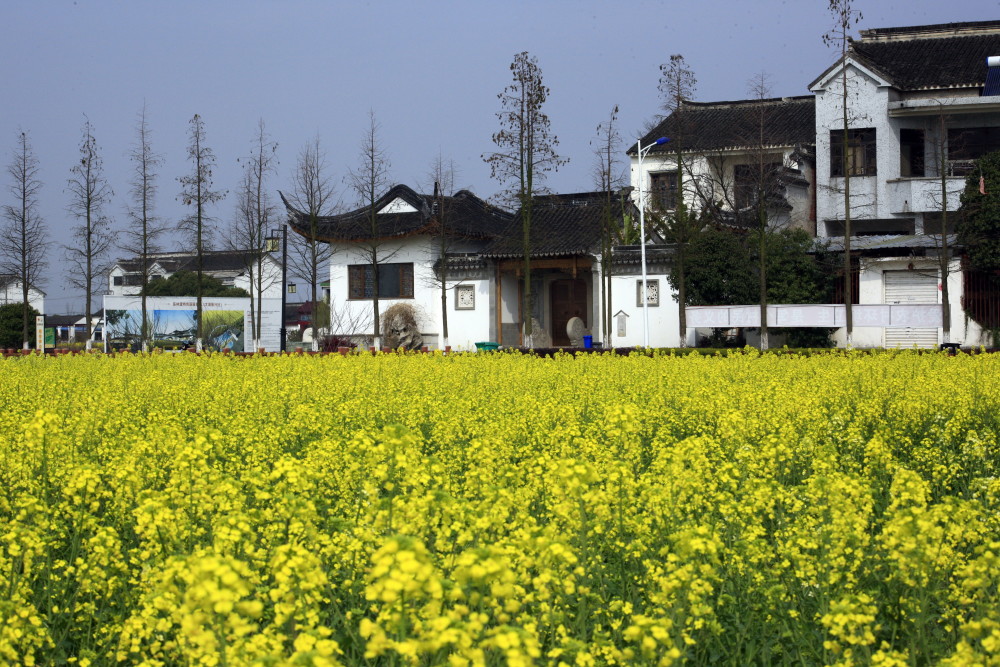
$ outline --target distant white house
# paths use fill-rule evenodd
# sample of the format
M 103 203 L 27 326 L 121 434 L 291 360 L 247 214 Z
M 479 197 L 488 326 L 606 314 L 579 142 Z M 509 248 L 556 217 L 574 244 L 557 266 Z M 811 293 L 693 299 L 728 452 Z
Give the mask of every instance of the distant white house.
M 672 212 L 682 197 L 688 208 L 698 212 L 709 208 L 718 218 L 736 226 L 745 226 L 756 218 L 758 186 L 763 181 L 773 185 L 768 200 L 768 224 L 775 228 L 801 228 L 813 234 L 815 221 L 811 205 L 814 177 L 811 155 L 815 139 L 815 103 L 812 95 L 807 96 L 711 102 L 684 101 L 680 110 L 665 118 L 630 148 L 632 193 L 638 206 L 640 185 L 646 207 Z M 683 192 L 678 192 L 678 149 L 681 155 Z M 640 144 L 645 155 L 641 165 L 637 152 Z M 662 138 L 668 139 L 664 144 L 655 143 Z
M 433 349 L 443 342 L 441 295 L 437 269 L 443 258 L 446 263 L 447 313 L 450 346 L 472 350 L 476 341 L 497 340 L 496 320 L 489 315 L 495 294 L 489 290 L 493 274 L 478 253 L 511 219 L 511 214 L 494 207 L 467 191 L 440 198 L 419 194 L 405 185 L 395 185 L 376 202 L 379 232 L 378 238 L 379 280 L 376 286 L 370 255 L 364 250 L 371 235 L 368 229 L 366 208 L 320 219 L 317 238 L 335 248 L 330 266 L 329 292 L 332 334 L 368 340 L 374 333 L 373 299 L 377 288 L 381 312 L 395 303 L 410 303 L 418 311 L 424 343 Z M 439 221 L 439 205 L 445 208 L 451 228 L 444 259 L 436 239 Z M 285 201 L 291 227 L 295 232 L 307 237 L 309 226 L 303 214 Z
M 23 302 L 23 284 L 17 277 L 11 274 L 0 274 L 0 305 L 4 305 Z M 32 286 L 29 286 L 28 295 L 28 299 L 29 305 L 41 314 L 45 314 L 45 307 L 44 302 L 45 296 L 44 292 Z
M 203 272 L 221 281 L 224 285 L 243 289 L 250 293 L 251 270 L 256 276 L 258 260 L 262 266 L 262 276 L 263 298 L 280 298 L 282 290 L 280 257 L 276 259 L 272 253 L 265 253 L 258 258 L 248 251 L 238 250 L 220 250 L 203 252 Z M 142 282 L 141 259 L 133 257 L 116 261 L 109 273 L 108 296 L 131 296 L 139 294 Z M 197 271 L 197 254 L 189 252 L 165 252 L 149 254 L 149 281 L 168 278 L 178 271 Z

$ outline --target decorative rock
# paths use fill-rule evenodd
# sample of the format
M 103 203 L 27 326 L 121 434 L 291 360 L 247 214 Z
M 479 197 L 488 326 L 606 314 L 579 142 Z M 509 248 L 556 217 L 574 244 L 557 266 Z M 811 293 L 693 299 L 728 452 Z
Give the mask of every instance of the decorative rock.
M 578 317 L 571 317 L 567 323 L 566 328 L 567 334 L 570 340 L 571 347 L 583 347 L 584 344 L 583 337 L 591 334 L 582 319 Z
M 423 344 L 422 336 L 419 331 L 415 308 L 409 304 L 398 303 L 389 307 L 382 316 L 386 332 L 385 340 L 386 346 L 392 349 L 403 348 L 409 350 L 419 350 Z
M 529 341 L 529 337 L 525 334 L 525 347 L 532 348 L 547 348 L 552 346 L 551 336 L 544 329 L 536 318 L 532 318 L 532 333 Z

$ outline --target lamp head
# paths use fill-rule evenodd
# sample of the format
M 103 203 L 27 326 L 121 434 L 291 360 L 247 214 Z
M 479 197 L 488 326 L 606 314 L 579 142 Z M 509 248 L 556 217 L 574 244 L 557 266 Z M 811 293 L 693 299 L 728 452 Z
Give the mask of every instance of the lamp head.
M 661 145 L 666 143 L 671 140 L 670 139 L 666 137 L 660 137 L 655 141 L 655 145 Z

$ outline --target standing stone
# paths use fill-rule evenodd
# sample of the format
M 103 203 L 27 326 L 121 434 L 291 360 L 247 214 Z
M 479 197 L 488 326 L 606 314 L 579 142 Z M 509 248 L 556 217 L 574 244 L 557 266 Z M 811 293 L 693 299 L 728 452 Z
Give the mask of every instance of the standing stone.
M 567 334 L 570 340 L 571 347 L 583 347 L 584 344 L 583 337 L 591 334 L 580 317 L 571 317 L 567 323 L 566 328 Z

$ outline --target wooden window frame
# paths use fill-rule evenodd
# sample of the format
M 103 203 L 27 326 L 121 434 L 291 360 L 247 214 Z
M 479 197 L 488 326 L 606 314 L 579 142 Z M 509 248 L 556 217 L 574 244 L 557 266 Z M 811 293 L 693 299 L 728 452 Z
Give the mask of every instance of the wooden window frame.
M 650 194 L 654 206 L 666 211 L 676 209 L 678 198 L 677 169 L 650 173 Z
M 379 264 L 379 277 L 383 282 L 382 289 L 378 289 L 378 299 L 410 299 L 414 298 L 413 262 L 408 263 L 389 263 Z M 357 264 L 348 266 L 348 300 L 371 300 L 375 298 L 374 269 L 373 264 Z M 398 267 L 398 275 L 397 284 L 393 290 L 385 290 L 384 280 L 387 275 L 382 272 L 390 267 Z
M 846 166 L 842 151 L 843 147 L 842 138 L 844 130 L 830 130 L 830 177 L 845 177 L 845 167 L 851 177 L 877 176 L 877 135 L 876 128 L 856 128 L 847 130 L 848 148 L 848 157 Z

